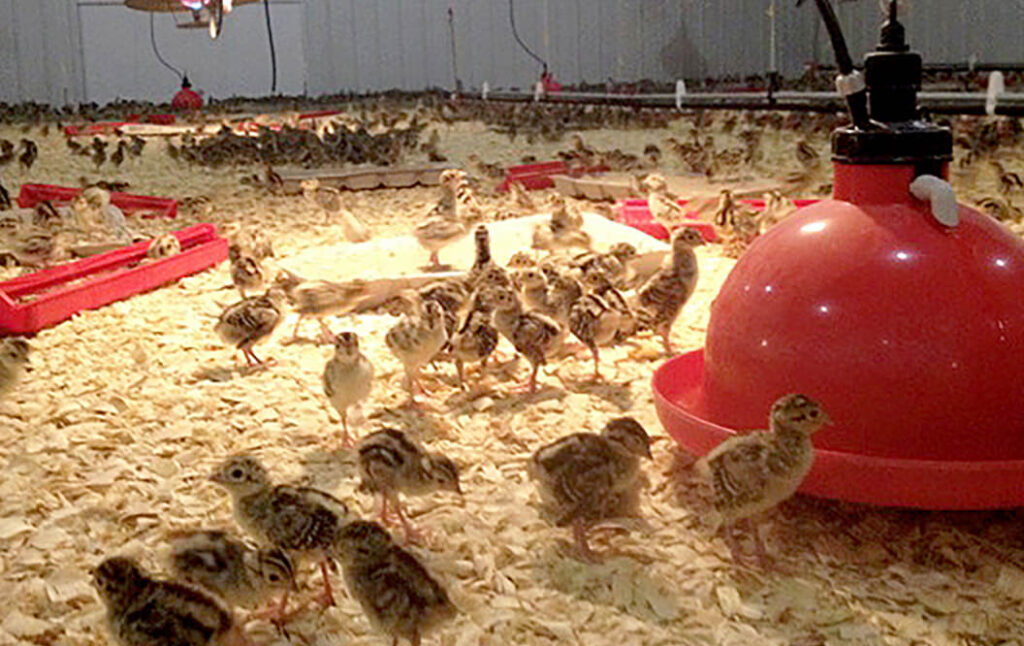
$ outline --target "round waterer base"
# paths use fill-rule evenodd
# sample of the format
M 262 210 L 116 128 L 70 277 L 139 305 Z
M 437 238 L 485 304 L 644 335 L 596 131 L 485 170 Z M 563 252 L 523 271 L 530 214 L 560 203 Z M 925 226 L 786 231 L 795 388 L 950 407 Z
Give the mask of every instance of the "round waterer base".
M 816 449 L 814 466 L 799 491 L 814 496 L 868 504 L 940 510 L 972 510 L 1024 506 L 1024 460 L 941 461 L 891 458 Z M 665 429 L 681 446 L 698 455 L 702 455 L 738 431 L 718 425 L 707 417 L 704 408 L 704 354 L 702 349 L 670 359 L 655 372 L 652 385 L 657 413 Z

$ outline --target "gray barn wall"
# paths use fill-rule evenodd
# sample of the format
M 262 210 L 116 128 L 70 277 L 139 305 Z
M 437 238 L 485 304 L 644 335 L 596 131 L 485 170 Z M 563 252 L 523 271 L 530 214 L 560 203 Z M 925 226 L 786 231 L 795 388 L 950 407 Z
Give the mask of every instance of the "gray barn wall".
M 281 93 L 315 95 L 345 91 L 452 87 L 453 74 L 447 8 L 454 7 L 458 74 L 467 87 L 529 87 L 540 68 L 515 42 L 509 28 L 508 0 L 272 0 Z M 769 22 L 765 12 L 770 0 L 514 0 L 519 33 L 564 82 L 690 78 L 763 73 L 767 67 Z M 119 0 L 0 0 L 0 101 L 35 100 L 59 104 L 86 100 L 103 102 L 117 98 L 164 99 L 174 91 L 177 78 L 158 64 L 150 49 L 148 16 L 121 7 Z M 916 0 L 906 20 L 912 44 L 931 62 L 965 62 L 972 56 L 983 62 L 1024 62 L 1024 0 Z M 196 85 L 212 96 L 261 96 L 270 92 L 269 65 L 262 7 L 246 4 L 229 17 L 223 38 L 213 43 L 200 31 L 174 29 L 172 16 L 157 15 L 157 37 L 162 53 L 175 65 L 187 68 Z M 778 64 L 783 75 L 798 75 L 807 61 L 831 61 L 830 47 L 810 2 L 798 9 L 792 0 L 777 0 Z M 876 0 L 861 0 L 836 4 L 853 52 L 859 55 L 874 44 L 881 15 Z

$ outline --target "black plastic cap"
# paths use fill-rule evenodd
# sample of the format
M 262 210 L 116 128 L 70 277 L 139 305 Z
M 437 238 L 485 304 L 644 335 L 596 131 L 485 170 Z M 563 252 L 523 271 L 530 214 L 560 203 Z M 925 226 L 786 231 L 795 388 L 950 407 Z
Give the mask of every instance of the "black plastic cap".
M 952 135 L 951 130 L 920 120 L 916 99 L 921 86 L 922 60 L 919 54 L 911 51 L 906 43 L 904 27 L 897 21 L 894 7 L 888 21 L 883 25 L 881 41 L 876 50 L 865 57 L 864 78 L 867 89 L 868 112 L 872 123 L 869 127 L 849 127 L 836 130 L 832 137 L 833 160 L 854 164 L 941 163 L 952 159 Z
M 921 120 L 885 124 L 889 127 L 865 130 L 848 127 L 835 130 L 832 134 L 832 159 L 843 163 L 860 164 L 899 164 L 925 162 L 947 162 L 952 160 L 953 137 L 950 130 Z

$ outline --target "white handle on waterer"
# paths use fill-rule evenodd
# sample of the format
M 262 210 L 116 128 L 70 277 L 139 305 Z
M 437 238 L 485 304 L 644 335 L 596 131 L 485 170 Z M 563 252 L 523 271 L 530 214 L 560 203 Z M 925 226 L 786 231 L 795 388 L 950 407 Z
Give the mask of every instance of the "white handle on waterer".
M 959 208 L 954 191 L 950 183 L 938 177 L 931 175 L 920 175 L 910 183 L 910 192 L 916 198 L 930 203 L 931 212 L 937 221 L 946 226 L 953 227 L 959 225 Z

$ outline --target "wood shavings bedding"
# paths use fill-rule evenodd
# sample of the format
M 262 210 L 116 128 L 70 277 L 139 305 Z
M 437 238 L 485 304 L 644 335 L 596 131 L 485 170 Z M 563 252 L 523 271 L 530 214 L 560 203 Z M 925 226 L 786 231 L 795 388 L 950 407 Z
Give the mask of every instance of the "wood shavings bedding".
M 454 645 L 641 644 L 1013 644 L 1023 640 L 1021 512 L 927 515 L 798 498 L 784 505 L 764 528 L 768 547 L 789 573 L 754 573 L 733 567 L 724 542 L 704 529 L 701 509 L 690 500 L 676 452 L 657 422 L 648 381 L 662 360 L 658 342 L 650 337 L 602 352 L 611 383 L 589 385 L 589 359 L 554 363 L 541 375 L 542 391 L 532 399 L 508 394 L 513 378 L 526 374 L 523 364 L 487 378 L 479 394 L 458 393 L 450 364 L 423 371 L 441 413 L 420 415 L 402 407 L 401 367 L 384 345 L 383 334 L 394 320 L 381 313 L 329 319 L 332 330 L 354 329 L 377 371 L 377 381 L 354 431 L 360 435 L 381 424 L 400 426 L 457 461 L 463 470 L 464 508 L 443 494 L 410 499 L 410 512 L 434 536 L 430 548 L 416 551 L 449 587 L 461 614 L 426 643 Z M 212 466 L 230 452 L 256 451 L 278 479 L 294 479 L 332 491 L 369 516 L 374 501 L 357 492 L 353 456 L 334 451 L 338 421 L 321 395 L 320 373 L 332 349 L 305 343 L 282 345 L 283 331 L 264 348 L 279 364 L 264 372 L 244 376 L 212 330 L 222 306 L 235 300 L 226 265 L 74 318 L 33 338 L 33 372 L 0 406 L 0 644 L 100 645 L 110 643 L 86 572 L 106 554 L 129 553 L 159 572 L 168 531 L 204 526 L 234 529 L 227 497 L 204 479 Z M 629 412 L 655 436 L 654 461 L 644 466 L 651 482 L 642 507 L 647 529 L 595 537 L 595 548 L 608 559 L 594 567 L 566 557 L 570 535 L 541 521 L 535 491 L 523 468 L 532 450 L 569 432 L 598 429 L 608 418 Z M 260 169 L 195 169 L 168 159 L 160 142 L 150 142 L 141 158 L 98 174 L 87 159 L 67 155 L 62 138 L 32 135 L 40 144 L 40 159 L 30 171 L 9 167 L 6 186 L 18 181 L 76 185 L 78 177 L 131 180 L 133 191 L 157 195 L 206 196 L 210 202 L 171 221 L 130 220 L 153 234 L 203 221 L 261 226 L 272 237 L 280 261 L 346 247 L 342 231 L 296 197 L 265 195 L 236 182 Z M 405 235 L 436 191 L 415 188 L 351 194 L 352 209 L 379 237 Z M 293 636 L 313 644 L 385 644 L 352 601 L 340 593 L 338 608 L 301 614 L 290 627 Z M 702 281 L 673 330 L 674 341 L 684 352 L 702 345 L 710 304 L 733 263 L 713 246 L 699 249 Z M 471 151 L 495 151 L 487 160 L 513 164 L 525 153 L 546 159 L 565 144 L 512 145 L 477 123 L 440 126 L 443 154 L 463 162 Z M 584 132 L 588 145 L 637 152 L 669 135 L 684 139 L 694 121 L 684 117 L 665 130 Z M 759 171 L 780 176 L 797 163 L 789 159 L 796 134 L 768 130 Z M 253 621 L 248 630 L 260 644 L 289 644 L 264 622 Z M 358 271 L 335 253 L 331 267 L 342 275 Z M 302 596 L 310 596 L 315 578 L 304 572 Z M 711 127 L 708 131 L 721 143 L 732 137 Z M 281 329 L 289 332 L 296 318 L 290 313 Z M 3 138 L 24 136 L 0 126 Z M 486 206 L 503 204 L 502 198 L 483 198 Z M 824 136 L 813 141 L 825 153 Z

